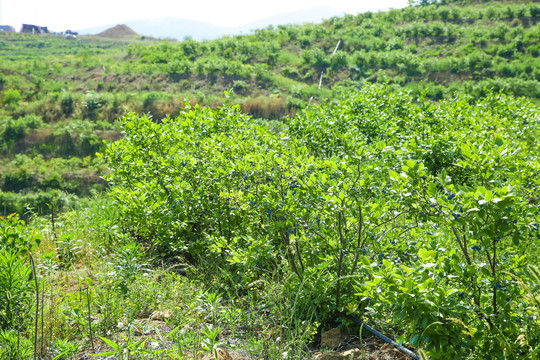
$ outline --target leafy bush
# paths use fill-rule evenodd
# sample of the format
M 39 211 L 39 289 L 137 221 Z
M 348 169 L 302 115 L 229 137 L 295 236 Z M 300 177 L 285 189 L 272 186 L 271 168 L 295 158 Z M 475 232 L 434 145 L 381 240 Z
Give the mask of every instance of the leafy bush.
M 75 239 L 73 234 L 62 234 L 57 241 L 57 248 L 58 258 L 60 265 L 64 268 L 71 268 L 79 257 L 82 251 L 83 247 L 82 241 Z
M 0 330 L 13 329 L 25 329 L 26 321 L 30 316 L 30 311 L 32 304 L 32 296 L 33 284 L 30 280 L 31 269 L 18 251 L 9 249 L 0 249 Z
M 112 263 L 114 270 L 114 276 L 118 282 L 121 289 L 124 293 L 127 293 L 131 284 L 138 275 L 147 275 L 150 271 L 148 263 L 144 259 L 144 253 L 140 247 L 140 245 L 135 243 L 129 243 L 121 247 L 113 256 Z
M 11 191 L 16 192 L 33 187 L 33 176 L 26 168 L 22 167 L 17 169 L 12 172 L 6 172 L 2 177 L 2 183 L 1 190 L 7 192 Z
M 98 110 L 104 105 L 102 96 L 92 91 L 88 91 L 83 101 L 84 113 L 85 116 L 93 120 L 97 119 Z
M 19 219 L 18 215 L 12 214 L 5 217 L 0 217 L 0 250 L 20 253 L 23 256 L 32 251 L 35 247 L 39 245 L 41 238 L 38 234 L 27 229 L 23 220 Z
M 33 345 L 31 341 L 25 337 L 21 337 L 15 330 L 7 330 L 5 331 L 0 329 L 0 359 L 17 359 L 24 360 L 33 358 Z
M 435 104 L 381 87 L 365 85 L 361 92 L 330 106 L 312 107 L 290 120 L 288 134 L 272 134 L 228 104 L 215 110 L 186 106 L 179 116 L 159 124 L 131 114 L 124 118 L 126 138 L 109 146 L 105 154 L 113 171 L 108 180 L 114 184 L 110 192 L 118 201 L 128 233 L 150 249 L 151 253 L 163 257 L 181 256 L 193 262 L 210 265 L 228 273 L 230 286 L 239 291 L 273 273 L 287 278 L 284 288 L 288 294 L 297 294 L 296 318 L 317 320 L 326 326 L 340 322 L 346 324 L 348 313 L 382 319 L 388 315 L 404 334 L 403 339 L 412 345 L 425 347 L 435 359 L 450 355 L 458 358 L 483 354 L 525 354 L 529 349 L 517 344 L 526 343 L 536 352 L 540 323 L 525 310 L 534 301 L 522 299 L 526 260 L 523 256 L 536 240 L 535 224 L 540 222 L 537 205 L 527 199 L 538 190 L 537 163 L 539 112 L 531 103 L 492 93 L 473 106 L 467 96 Z M 514 325 L 520 317 L 524 325 Z
M 242 94 L 246 94 L 248 89 L 250 88 L 249 84 L 242 80 L 235 80 L 233 84 L 233 90 L 237 93 Z
M 14 88 L 9 88 L 9 89 L 3 91 L 3 100 L 4 104 L 11 106 L 17 105 L 18 103 L 22 98 L 22 96 L 19 90 Z
M 8 192 L 0 192 L 0 208 L 5 214 L 16 213 L 26 216 L 30 213 L 42 215 L 50 213 L 50 204 L 57 200 L 58 209 L 64 209 L 69 202 L 73 200 L 73 196 L 68 196 L 68 194 L 55 190 L 51 190 L 47 191 L 27 192 L 22 193 Z
M 295 79 L 299 77 L 299 72 L 297 68 L 289 66 L 285 66 L 282 70 L 283 75 L 292 79 Z
M 62 111 L 66 117 L 71 115 L 73 113 L 74 109 L 74 104 L 75 102 L 72 94 L 64 92 L 62 96 L 60 104 Z
M 0 123 L 0 128 L 1 134 L 3 139 L 12 146 L 15 142 L 23 139 L 26 133 L 30 130 L 34 130 L 43 127 L 43 122 L 41 117 L 32 114 L 17 118 L 16 120 L 9 118 L 3 119 Z

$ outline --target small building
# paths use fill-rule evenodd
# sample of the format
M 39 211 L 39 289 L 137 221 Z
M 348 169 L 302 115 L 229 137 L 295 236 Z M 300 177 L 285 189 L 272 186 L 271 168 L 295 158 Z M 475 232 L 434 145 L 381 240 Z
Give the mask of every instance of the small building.
M 9 25 L 0 25 L 0 31 L 13 32 L 15 32 L 15 28 Z
M 23 24 L 20 32 L 23 33 L 40 34 L 47 33 L 49 32 L 47 27 L 45 26 L 40 26 L 29 24 Z
M 70 40 L 76 39 L 78 34 L 78 32 L 74 31 L 67 29 L 64 34 L 65 39 Z

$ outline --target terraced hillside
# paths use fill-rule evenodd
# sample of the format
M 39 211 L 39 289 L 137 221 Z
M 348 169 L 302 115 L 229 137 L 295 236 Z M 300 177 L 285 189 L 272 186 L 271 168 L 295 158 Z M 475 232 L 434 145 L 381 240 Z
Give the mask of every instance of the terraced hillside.
M 531 98 L 536 102 L 540 97 L 539 25 L 540 7 L 537 2 L 513 1 L 454 1 L 444 5 L 410 6 L 404 9 L 331 18 L 321 24 L 260 29 L 251 34 L 200 42 L 190 40 L 179 42 L 146 39 L 142 36 L 112 40 L 91 36 L 72 41 L 52 36 L 0 33 L 0 122 L 1 144 L 0 212 L 24 212 L 25 206 L 44 213 L 53 199 L 65 204 L 70 196 L 87 196 L 91 188 L 102 189 L 107 185 L 100 177 L 104 170 L 101 161 L 93 155 L 102 148 L 102 140 L 112 141 L 122 136 L 118 120 L 126 111 L 151 114 L 156 119 L 177 115 L 185 101 L 213 107 L 223 103 L 224 91 L 230 92 L 229 102 L 257 118 L 282 120 L 305 109 L 308 104 L 331 101 L 344 92 L 357 91 L 366 82 L 386 82 L 397 89 L 409 90 L 414 95 L 438 101 L 460 90 L 478 98 L 488 89 Z

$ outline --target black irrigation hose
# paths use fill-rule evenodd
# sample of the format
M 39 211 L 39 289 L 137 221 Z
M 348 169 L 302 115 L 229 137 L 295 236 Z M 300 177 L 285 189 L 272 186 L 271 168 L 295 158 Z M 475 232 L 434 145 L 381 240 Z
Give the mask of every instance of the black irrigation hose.
M 417 360 L 420 360 L 420 357 L 412 351 L 397 343 L 393 340 L 381 333 L 364 322 L 361 321 L 356 318 L 352 317 L 351 320 L 352 320 L 357 324 L 368 330 L 370 332 L 381 339 L 390 344 L 403 353 Z

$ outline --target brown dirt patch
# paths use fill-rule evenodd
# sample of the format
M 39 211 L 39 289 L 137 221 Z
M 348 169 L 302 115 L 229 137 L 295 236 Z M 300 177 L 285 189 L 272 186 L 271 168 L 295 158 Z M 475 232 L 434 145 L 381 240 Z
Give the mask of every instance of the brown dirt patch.
M 97 35 L 97 36 L 109 38 L 123 38 L 137 36 L 138 34 L 126 25 L 122 24 L 119 24 L 98 34 Z
M 410 359 L 408 356 L 401 352 L 391 345 L 380 339 L 374 336 L 361 339 L 357 336 L 350 336 L 337 350 L 338 352 L 342 352 L 353 349 L 358 349 L 363 350 L 366 360 L 406 360 Z

